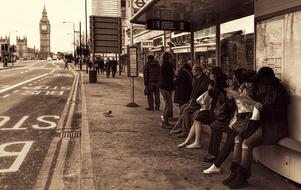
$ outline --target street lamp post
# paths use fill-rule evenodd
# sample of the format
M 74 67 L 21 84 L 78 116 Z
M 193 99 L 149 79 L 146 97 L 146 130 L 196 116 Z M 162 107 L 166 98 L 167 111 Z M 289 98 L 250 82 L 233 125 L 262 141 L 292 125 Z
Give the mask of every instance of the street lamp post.
M 73 25 L 73 54 L 75 58 L 75 23 L 72 21 L 65 21 L 62 23 L 66 24 L 64 23 L 72 23 Z

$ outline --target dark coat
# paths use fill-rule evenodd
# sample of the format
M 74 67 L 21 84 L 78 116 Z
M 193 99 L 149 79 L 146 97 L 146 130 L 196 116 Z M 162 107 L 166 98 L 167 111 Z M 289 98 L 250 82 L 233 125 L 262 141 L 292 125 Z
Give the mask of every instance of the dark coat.
M 145 64 L 143 73 L 144 77 L 144 85 L 147 86 L 151 84 L 159 85 L 158 84 L 160 76 L 160 64 L 155 60 L 151 60 L 153 61 L 149 61 Z
M 175 90 L 174 75 L 174 71 L 172 65 L 172 63 L 167 62 L 163 62 L 160 68 L 160 72 L 159 87 L 161 89 L 171 91 Z
M 232 118 L 237 107 L 236 106 L 234 99 L 228 99 L 226 95 L 226 92 L 222 89 L 218 90 L 211 90 L 210 89 L 209 94 L 212 98 L 212 107 L 213 117 L 214 121 L 210 124 L 210 127 L 220 131 L 227 132 L 229 123 Z
M 287 136 L 288 134 L 288 125 L 287 108 L 289 101 L 289 97 L 287 92 L 283 85 L 277 80 L 267 81 L 263 83 L 257 84 L 256 95 L 256 100 L 260 102 L 263 106 L 260 112 L 260 126 L 262 127 L 263 135 L 263 144 L 275 144 L 279 140 Z
M 179 71 L 175 81 L 176 88 L 174 98 L 174 103 L 178 103 L 178 104 L 182 105 L 188 102 L 190 99 L 191 94 L 192 90 L 192 76 L 191 67 L 187 64 L 185 64 Z
M 111 63 L 111 68 L 113 72 L 116 72 L 117 71 L 117 67 L 118 63 L 116 60 L 112 60 Z
M 200 76 L 195 76 L 193 79 L 193 83 L 192 90 L 191 94 L 190 99 L 192 105 L 199 105 L 196 101 L 197 98 L 206 91 L 208 90 L 208 87 L 210 79 L 209 79 L 207 75 L 203 74 Z

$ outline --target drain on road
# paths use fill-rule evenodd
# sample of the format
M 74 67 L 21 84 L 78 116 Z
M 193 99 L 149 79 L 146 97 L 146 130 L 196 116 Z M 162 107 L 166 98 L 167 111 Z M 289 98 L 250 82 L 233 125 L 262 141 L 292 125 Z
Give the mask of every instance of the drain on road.
M 80 129 L 76 128 L 78 129 L 64 129 L 60 132 L 57 132 L 56 136 L 58 137 L 65 138 L 76 138 L 81 136 L 81 132 Z

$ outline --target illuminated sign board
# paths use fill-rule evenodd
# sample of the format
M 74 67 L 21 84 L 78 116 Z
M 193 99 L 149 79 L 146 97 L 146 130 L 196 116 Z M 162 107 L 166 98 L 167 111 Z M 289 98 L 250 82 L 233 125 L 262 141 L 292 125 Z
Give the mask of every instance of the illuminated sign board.
M 191 25 L 189 22 L 183 21 L 176 21 L 164 20 L 152 19 L 148 19 L 146 23 L 146 28 L 152 30 L 162 30 L 179 31 L 191 31 Z

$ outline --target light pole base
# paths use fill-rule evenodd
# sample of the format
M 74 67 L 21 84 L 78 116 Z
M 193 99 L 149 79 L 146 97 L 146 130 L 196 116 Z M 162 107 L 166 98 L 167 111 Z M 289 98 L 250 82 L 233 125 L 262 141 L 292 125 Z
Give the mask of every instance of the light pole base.
M 131 102 L 125 106 L 129 107 L 139 107 L 139 105 L 134 102 Z

